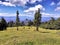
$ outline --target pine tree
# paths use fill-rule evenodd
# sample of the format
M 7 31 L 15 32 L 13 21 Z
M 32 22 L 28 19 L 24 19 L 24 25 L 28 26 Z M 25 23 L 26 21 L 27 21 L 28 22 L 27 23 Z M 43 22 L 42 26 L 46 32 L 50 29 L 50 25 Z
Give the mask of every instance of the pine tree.
M 36 27 L 37 32 L 38 30 L 38 28 L 41 23 L 41 17 L 40 10 L 39 8 L 37 12 L 36 10 L 34 22 Z
M 18 26 L 20 21 L 19 20 L 19 12 L 17 10 L 16 15 L 17 13 L 16 18 L 16 23 L 17 29 L 18 31 Z

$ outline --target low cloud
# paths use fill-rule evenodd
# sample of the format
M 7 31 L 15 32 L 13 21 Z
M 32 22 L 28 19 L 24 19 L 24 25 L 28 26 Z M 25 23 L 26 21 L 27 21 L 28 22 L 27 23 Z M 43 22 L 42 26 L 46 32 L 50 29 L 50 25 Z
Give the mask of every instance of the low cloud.
M 42 15 L 42 17 L 56 17 L 56 18 L 60 17 L 60 15 L 56 14 L 52 14 L 43 12 L 41 13 Z
M 14 16 L 17 14 L 11 14 L 9 15 L 9 13 L 0 13 L 0 16 Z
M 42 12 L 41 11 L 42 17 L 56 17 L 56 18 L 60 17 L 60 15 L 58 14 L 53 14 Z M 10 13 L 12 14 L 8 13 L 0 13 L 0 16 L 7 17 L 16 16 L 16 14 Z M 19 14 L 19 16 L 25 16 L 30 17 L 34 17 L 34 14 L 30 13 L 27 13 L 23 14 Z
M 7 17 L 12 17 L 17 15 L 14 13 L 15 14 L 11 13 L 12 14 L 8 13 L 0 13 L 0 16 Z M 19 16 L 25 16 L 29 17 L 33 17 L 35 16 L 30 13 L 25 13 L 27 14 L 19 14 Z

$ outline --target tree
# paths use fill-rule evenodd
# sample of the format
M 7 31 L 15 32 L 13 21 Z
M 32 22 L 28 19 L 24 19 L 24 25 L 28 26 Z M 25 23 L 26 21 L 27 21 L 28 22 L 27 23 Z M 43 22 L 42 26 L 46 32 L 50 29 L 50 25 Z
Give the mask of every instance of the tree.
M 28 26 L 28 19 L 25 20 L 25 25 Z
M 20 25 L 23 26 L 25 25 L 24 21 L 22 21 Z
M 34 21 L 36 28 L 37 32 L 38 30 L 38 28 L 41 23 L 41 17 L 40 10 L 39 7 L 37 12 L 36 10 Z
M 51 18 L 51 19 L 54 23 L 55 19 L 52 17 Z
M 43 24 L 42 22 L 43 28 L 44 28 L 53 30 L 51 29 L 55 29 L 55 20 L 52 16 L 51 18 L 52 19 L 44 23 L 46 24 Z
M 52 19 L 48 21 L 44 23 L 43 22 L 41 26 L 46 29 L 51 29 L 51 30 L 55 29 L 59 30 L 60 28 L 60 19 L 59 17 L 56 21 L 53 17 L 50 18 Z
M 16 23 L 17 29 L 18 31 L 18 26 L 20 21 L 19 20 L 19 12 L 17 10 L 16 15 L 17 13 L 16 18 Z
M 54 22 L 55 26 L 55 29 L 59 30 L 60 28 L 60 17 Z
M 28 22 L 28 26 L 34 25 L 33 24 L 33 23 L 30 19 Z
M 9 21 L 11 22 L 8 22 L 8 27 L 13 27 L 14 26 L 14 22 L 13 21 Z
M 6 20 L 2 17 L 0 23 L 0 30 L 3 30 L 7 28 L 7 24 Z

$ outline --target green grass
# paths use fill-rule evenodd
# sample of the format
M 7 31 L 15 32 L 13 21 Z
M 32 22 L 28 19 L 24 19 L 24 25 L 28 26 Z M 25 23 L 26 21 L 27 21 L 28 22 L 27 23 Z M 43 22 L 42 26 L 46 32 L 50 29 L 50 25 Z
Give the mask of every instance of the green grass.
M 19 27 L 19 30 L 17 32 L 16 27 L 11 27 L 13 28 L 8 27 L 7 30 L 3 31 L 0 31 L 0 45 L 60 45 L 60 30 L 52 30 L 39 28 L 39 31 L 37 31 L 36 32 L 35 27 L 31 26 L 32 27 L 25 26 L 23 27 Z

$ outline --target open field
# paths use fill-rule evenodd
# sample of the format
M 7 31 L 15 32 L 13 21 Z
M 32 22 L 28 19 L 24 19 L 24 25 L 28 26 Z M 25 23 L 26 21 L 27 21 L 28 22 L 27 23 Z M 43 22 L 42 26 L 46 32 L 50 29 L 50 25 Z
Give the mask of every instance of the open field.
M 60 30 L 52 30 L 39 28 L 39 31 L 35 31 L 35 27 L 31 26 L 31 27 L 26 26 L 24 27 L 19 27 L 19 30 L 17 32 L 16 27 L 8 28 L 6 28 L 8 29 L 4 31 L 0 31 L 0 45 L 60 45 Z

